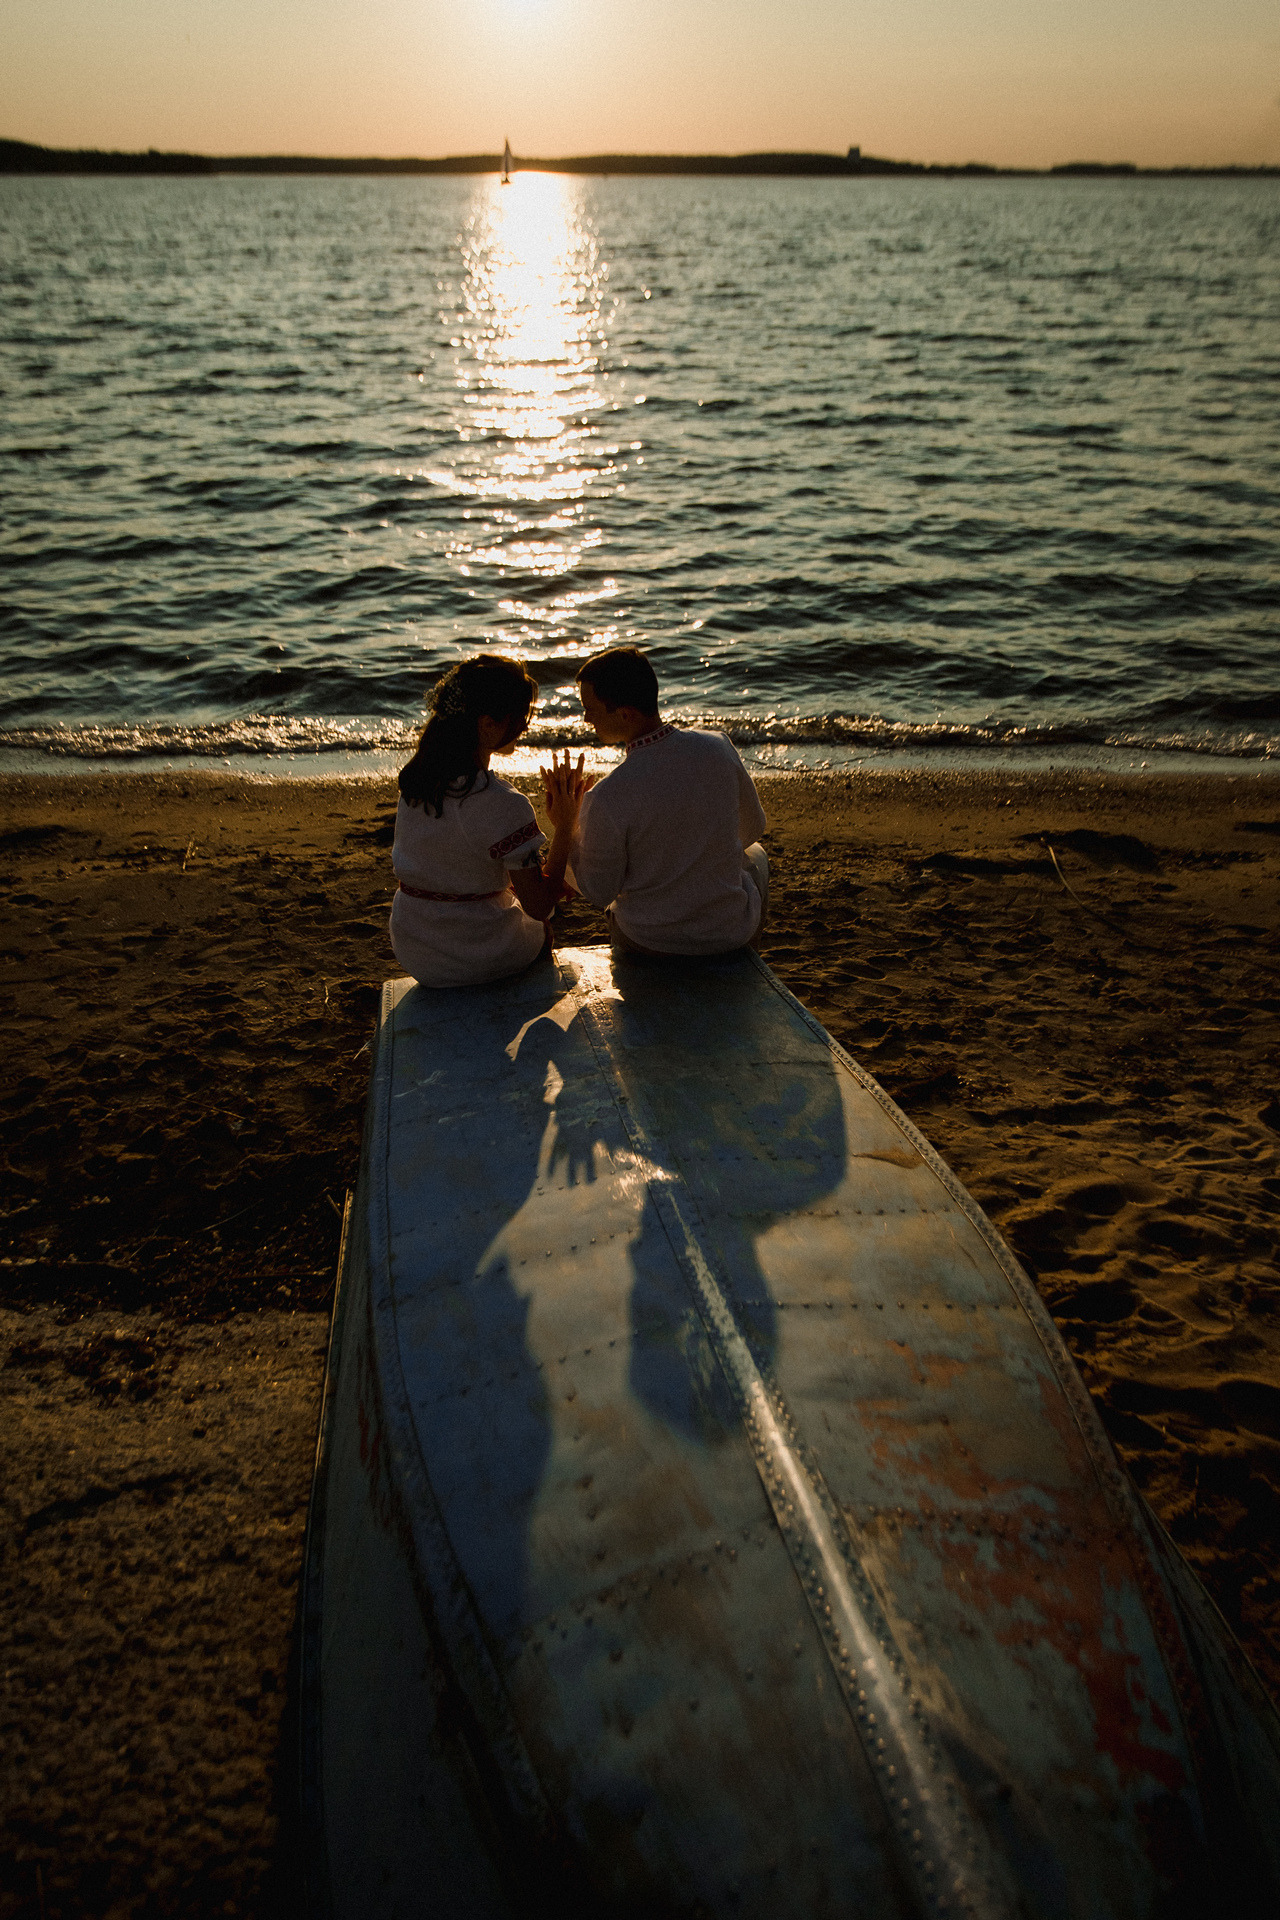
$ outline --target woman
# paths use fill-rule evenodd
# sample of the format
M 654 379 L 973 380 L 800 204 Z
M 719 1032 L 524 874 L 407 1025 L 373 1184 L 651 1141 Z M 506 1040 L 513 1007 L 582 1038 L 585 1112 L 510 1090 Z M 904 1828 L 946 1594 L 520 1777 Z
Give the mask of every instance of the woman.
M 528 799 L 489 771 L 491 758 L 511 751 L 527 725 L 539 687 L 519 663 L 484 653 L 449 670 L 433 690 L 431 714 L 414 757 L 400 772 L 393 864 L 399 884 L 389 921 L 392 945 L 398 962 L 424 986 L 446 987 L 487 982 L 518 972 L 552 948 L 550 917 L 562 891 L 572 835 L 581 800 L 591 781 L 568 762 L 542 770 L 546 804 L 553 831 L 549 846 Z

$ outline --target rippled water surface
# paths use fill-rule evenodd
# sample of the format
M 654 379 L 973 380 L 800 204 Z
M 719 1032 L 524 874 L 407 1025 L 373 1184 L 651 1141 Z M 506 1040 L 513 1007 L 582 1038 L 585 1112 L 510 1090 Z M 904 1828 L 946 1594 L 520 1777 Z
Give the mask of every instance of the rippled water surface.
M 0 179 L 0 481 L 3 487 L 0 746 L 121 754 L 394 746 L 411 733 L 433 674 L 464 650 L 493 644 L 522 656 L 543 684 L 542 739 L 575 737 L 574 669 L 587 650 L 625 638 L 651 648 L 670 704 L 783 759 L 801 743 L 837 761 L 877 744 L 1159 748 L 1268 757 L 1280 748 L 1280 190 L 1276 181 L 575 179 L 527 174 L 504 189 L 493 179 Z

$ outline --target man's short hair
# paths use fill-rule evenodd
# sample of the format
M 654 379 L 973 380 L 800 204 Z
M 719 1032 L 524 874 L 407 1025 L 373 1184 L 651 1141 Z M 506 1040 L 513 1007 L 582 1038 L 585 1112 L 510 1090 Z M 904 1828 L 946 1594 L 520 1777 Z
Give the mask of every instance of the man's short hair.
M 578 671 L 577 680 L 588 682 L 596 696 L 611 710 L 627 706 L 647 715 L 657 710 L 659 694 L 657 677 L 645 653 L 636 647 L 627 646 L 604 650 L 586 661 Z

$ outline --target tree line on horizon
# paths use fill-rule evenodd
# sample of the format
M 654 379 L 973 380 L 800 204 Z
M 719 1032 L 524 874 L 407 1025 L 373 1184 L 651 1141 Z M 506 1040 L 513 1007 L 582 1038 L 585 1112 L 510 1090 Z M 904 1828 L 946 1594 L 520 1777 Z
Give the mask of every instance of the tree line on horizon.
M 867 155 L 854 145 L 843 155 L 814 152 L 764 152 L 730 155 L 599 154 L 564 158 L 515 158 L 516 170 L 586 174 L 858 177 L 869 175 L 922 175 L 1010 177 L 1267 176 L 1280 174 L 1280 167 L 1264 165 L 1141 167 L 1129 162 L 1074 161 L 1045 168 L 1002 167 L 978 162 L 951 164 L 895 160 Z M 364 175 L 462 175 L 500 172 L 502 153 L 456 156 L 436 159 L 283 155 L 212 156 L 183 152 L 51 148 L 11 139 L 0 139 L 0 174 L 91 174 L 208 176 L 225 174 Z

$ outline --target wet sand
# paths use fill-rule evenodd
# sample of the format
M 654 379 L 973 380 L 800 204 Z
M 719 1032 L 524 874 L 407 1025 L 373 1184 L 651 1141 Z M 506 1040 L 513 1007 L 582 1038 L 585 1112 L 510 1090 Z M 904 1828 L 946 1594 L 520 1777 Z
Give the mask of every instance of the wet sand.
M 343 1193 L 354 1184 L 378 983 L 396 970 L 388 945 L 390 781 L 262 782 L 173 774 L 0 780 L 4 868 L 0 984 L 9 1059 L 1 1118 L 6 1179 L 0 1294 L 0 1383 L 6 1516 L 0 1660 L 0 1920 L 7 1915 L 286 1913 L 293 1875 L 281 1834 L 289 1648 Z M 1280 780 L 916 773 L 763 781 L 774 887 L 765 957 L 913 1117 L 1013 1244 L 1049 1303 L 1128 1468 L 1237 1630 L 1274 1694 L 1280 1681 Z M 601 917 L 577 905 L 561 919 L 566 944 L 603 938 Z

